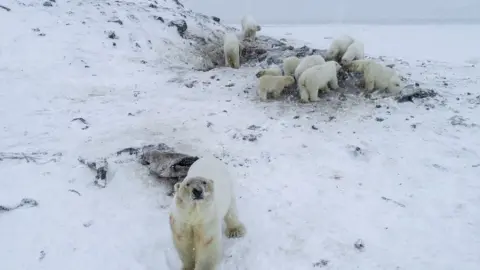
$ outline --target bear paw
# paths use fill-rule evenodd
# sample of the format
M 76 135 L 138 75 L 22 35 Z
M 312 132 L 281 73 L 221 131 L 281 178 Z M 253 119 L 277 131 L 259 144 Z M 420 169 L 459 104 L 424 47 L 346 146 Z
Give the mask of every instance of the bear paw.
M 243 224 L 239 224 L 238 226 L 230 228 L 226 228 L 226 229 L 225 233 L 228 238 L 239 238 L 244 236 L 246 232 L 245 226 Z

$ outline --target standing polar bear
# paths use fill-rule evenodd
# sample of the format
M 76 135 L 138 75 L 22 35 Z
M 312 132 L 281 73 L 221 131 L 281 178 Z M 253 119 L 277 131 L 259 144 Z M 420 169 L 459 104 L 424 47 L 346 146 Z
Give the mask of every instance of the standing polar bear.
M 341 68 L 340 64 L 335 61 L 329 61 L 324 64 L 311 67 L 303 72 L 298 81 L 299 90 L 300 94 L 300 98 L 302 102 L 306 102 L 310 101 L 314 102 L 319 100 L 318 95 L 319 90 L 328 91 L 328 83 L 332 89 L 337 89 L 339 88 L 338 84 L 337 73 Z
M 300 60 L 299 58 L 295 56 L 290 56 L 292 57 L 288 57 L 283 60 L 283 65 L 284 75 L 289 76 L 294 76 L 295 72 L 295 70 L 298 66 L 300 62 Z
M 343 65 L 347 65 L 352 62 L 350 61 L 364 59 L 364 45 L 361 41 L 355 40 L 347 49 L 341 59 L 341 64 Z
M 225 65 L 232 68 L 238 69 L 240 66 L 240 44 L 237 35 L 234 33 L 225 33 L 224 40 L 224 51 Z
M 292 85 L 295 83 L 295 79 L 291 76 L 281 76 L 269 75 L 265 75 L 259 78 L 259 85 L 257 91 L 261 101 L 266 101 L 268 93 L 273 93 L 273 97 L 276 98 L 280 97 L 281 93 L 283 92 L 284 88 Z
M 365 88 L 367 92 L 371 92 L 375 90 L 387 90 L 390 92 L 395 94 L 400 92 L 402 83 L 399 77 L 395 71 L 391 68 L 379 64 L 372 60 L 362 59 L 364 60 L 355 60 L 351 62 L 352 63 L 345 67 L 350 71 L 359 72 L 363 73 L 365 84 Z
M 324 58 L 320 55 L 311 55 L 302 59 L 295 70 L 294 76 L 297 81 L 303 72 L 309 68 L 314 66 L 324 64 L 325 62 Z
M 242 18 L 241 23 L 243 35 L 243 38 L 246 39 L 254 40 L 256 36 L 256 32 L 261 31 L 261 27 L 260 26 L 253 17 L 249 15 L 246 15 Z
M 200 158 L 192 164 L 185 179 L 174 186 L 175 192 L 169 218 L 174 245 L 182 262 L 182 270 L 216 270 L 221 260 L 222 252 L 222 220 L 226 223 L 225 233 L 229 238 L 242 237 L 246 231 L 244 225 L 238 220 L 235 196 L 233 189 L 233 180 L 225 164 L 212 156 Z
M 350 45 L 354 42 L 353 38 L 347 35 L 343 35 L 339 37 L 335 39 L 334 39 L 329 48 L 327 51 L 325 59 L 328 60 L 333 60 L 339 62 L 341 61 L 341 59 L 347 50 Z

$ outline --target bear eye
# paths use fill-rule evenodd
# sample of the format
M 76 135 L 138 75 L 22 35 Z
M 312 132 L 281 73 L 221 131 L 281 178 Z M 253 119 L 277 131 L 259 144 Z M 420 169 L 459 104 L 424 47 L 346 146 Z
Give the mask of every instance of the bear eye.
M 206 181 L 202 181 L 202 184 L 205 185 L 207 184 Z
M 187 183 L 186 186 L 189 187 L 190 185 L 190 183 Z

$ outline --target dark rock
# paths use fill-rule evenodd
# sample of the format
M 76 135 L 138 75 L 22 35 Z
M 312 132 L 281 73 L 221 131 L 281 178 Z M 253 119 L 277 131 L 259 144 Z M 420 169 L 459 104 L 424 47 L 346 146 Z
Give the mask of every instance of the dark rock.
M 150 4 L 149 7 L 152 8 L 156 9 L 159 7 L 154 4 Z
M 356 248 L 359 251 L 364 251 L 365 247 L 364 242 L 363 244 L 363 240 L 359 239 L 354 243 L 355 250 Z
M 319 130 L 317 129 L 319 128 L 314 125 L 313 125 L 310 127 L 314 130 Z
M 225 85 L 225 87 L 232 87 L 236 84 L 232 83 L 228 83 L 230 84 Z
M 256 130 L 262 128 L 260 126 L 254 125 L 250 125 L 250 126 L 246 128 L 249 130 Z
M 377 117 L 374 119 L 378 122 L 383 122 L 384 120 L 384 118 L 378 117 Z
M 7 12 L 11 11 L 11 9 L 5 6 L 1 5 L 0 4 L 0 8 L 6 10 Z
M 329 261 L 327 260 L 323 260 L 323 259 L 318 262 L 312 264 L 314 265 L 311 266 L 316 267 L 324 267 L 328 265 L 329 263 Z
M 184 7 L 184 5 L 182 3 L 181 4 L 179 0 L 173 0 L 176 4 L 182 7 Z
M 118 39 L 118 37 L 114 31 L 111 31 L 107 32 L 107 34 L 108 38 L 113 39 Z
M 379 103 L 378 105 L 377 103 L 376 108 L 381 108 L 382 107 Z
M 429 89 L 431 90 L 420 90 L 413 93 L 401 96 L 395 99 L 400 103 L 409 102 L 413 102 L 414 99 L 422 99 L 426 98 L 433 97 L 437 96 L 437 93 L 433 90 Z
M 188 83 L 187 83 L 184 85 L 188 88 L 192 88 L 199 82 L 197 81 L 193 81 Z
M 42 33 L 38 34 L 38 36 L 46 36 L 46 34 L 45 33 Z
M 108 22 L 118 23 L 119 25 L 123 25 L 123 21 L 119 19 L 115 19 L 117 20 L 109 20 Z
M 179 34 L 182 38 L 185 36 L 185 33 L 188 27 L 186 21 L 182 19 L 178 20 L 172 21 L 167 25 L 170 27 L 176 27 Z
M 53 6 L 52 2 L 48 1 L 47 1 L 43 3 L 43 6 L 48 7 L 52 7 Z
M 111 44 L 115 47 L 116 47 L 116 43 L 114 42 Z
M 152 17 L 156 20 L 162 21 L 160 22 L 164 23 L 164 19 L 162 17 L 158 16 L 154 16 Z
M 212 16 L 212 18 L 214 21 L 219 23 L 220 22 L 220 18 L 215 16 Z

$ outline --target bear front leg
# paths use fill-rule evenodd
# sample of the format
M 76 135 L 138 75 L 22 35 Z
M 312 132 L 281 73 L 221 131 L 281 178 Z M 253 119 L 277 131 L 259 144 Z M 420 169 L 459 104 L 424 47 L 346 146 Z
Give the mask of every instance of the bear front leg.
M 222 241 L 221 228 L 220 223 L 218 226 L 213 225 L 210 229 L 216 232 L 208 238 L 208 237 L 204 239 L 207 241 L 197 243 L 196 248 L 196 255 L 195 266 L 194 270 L 216 270 L 221 260 L 222 252 L 221 239 Z
M 280 97 L 282 92 L 283 92 L 283 88 L 281 89 L 277 89 L 273 91 L 273 97 L 276 99 Z
M 257 92 L 261 101 L 267 101 L 267 90 L 263 89 L 264 88 L 259 88 Z
M 318 96 L 319 90 L 320 90 L 319 87 L 313 87 L 310 89 L 308 89 L 308 93 L 310 101 L 315 102 L 319 101 L 320 100 Z
M 335 76 L 330 82 L 330 88 L 334 90 L 338 89 L 339 87 L 338 82 L 338 78 Z
M 229 208 L 224 218 L 226 225 L 225 235 L 229 238 L 237 238 L 242 237 L 245 235 L 246 231 L 245 226 L 239 221 L 238 216 L 235 197 L 232 197 L 231 203 Z
M 177 252 L 182 263 L 182 270 L 194 270 L 195 266 L 195 251 L 194 247 L 192 243 L 188 241 L 183 241 L 175 238 L 174 242 Z
M 374 80 L 369 80 L 365 79 L 365 88 L 367 92 L 373 92 L 374 88 Z

